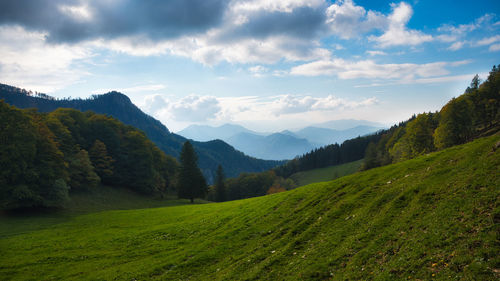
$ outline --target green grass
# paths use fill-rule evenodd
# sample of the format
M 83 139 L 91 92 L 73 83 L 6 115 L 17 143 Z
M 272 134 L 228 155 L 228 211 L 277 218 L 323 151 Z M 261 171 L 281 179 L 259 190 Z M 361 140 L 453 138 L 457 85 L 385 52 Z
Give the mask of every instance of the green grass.
M 404 162 L 350 175 L 330 182 L 313 184 L 285 192 L 267 196 L 223 203 L 101 212 L 77 216 L 52 227 L 0 238 L 0 274 L 3 280 L 67 280 L 71 279 L 94 280 L 288 280 L 414 280 L 498 280 L 500 265 L 499 253 L 500 191 L 500 150 L 492 152 L 492 146 L 500 140 L 498 135 Z
M 71 200 L 66 205 L 64 209 L 43 210 L 12 213 L 0 213 L 0 237 L 24 233 L 53 226 L 59 223 L 65 222 L 76 216 L 84 214 L 112 210 L 123 210 L 173 206 L 189 204 L 189 200 L 179 199 L 175 196 L 167 196 L 164 198 L 144 196 L 123 188 L 115 188 L 107 186 L 101 186 L 90 191 L 71 194 Z M 195 203 L 207 203 L 202 200 L 196 200 Z
M 355 161 L 339 165 L 331 166 L 323 168 L 300 172 L 293 174 L 290 178 L 299 186 L 303 186 L 308 184 L 329 181 L 348 175 L 352 174 L 358 171 L 362 164 L 364 160 Z

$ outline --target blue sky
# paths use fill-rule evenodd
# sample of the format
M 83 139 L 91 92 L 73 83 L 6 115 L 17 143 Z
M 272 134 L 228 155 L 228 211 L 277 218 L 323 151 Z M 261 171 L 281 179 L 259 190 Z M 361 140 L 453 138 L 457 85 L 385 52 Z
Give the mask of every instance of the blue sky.
M 291 129 L 337 119 L 362 119 L 381 122 L 388 125 L 407 119 L 414 113 L 437 110 L 451 98 L 460 95 L 477 72 L 484 79 L 492 66 L 500 63 L 500 4 L 496 1 L 439 1 L 417 0 L 402 2 L 381 1 L 265 0 L 174 0 L 166 1 L 100 0 L 5 0 L 0 3 L 0 82 L 61 97 L 86 97 L 115 90 L 125 93 L 142 109 L 160 120 L 174 132 L 192 124 L 210 124 L 237 123 L 259 131 Z

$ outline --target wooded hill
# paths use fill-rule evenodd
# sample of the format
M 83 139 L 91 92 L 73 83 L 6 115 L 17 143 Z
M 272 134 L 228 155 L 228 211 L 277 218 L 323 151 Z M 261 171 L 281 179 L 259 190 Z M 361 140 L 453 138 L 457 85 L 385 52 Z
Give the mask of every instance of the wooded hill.
M 455 145 L 467 142 L 477 137 L 494 133 L 500 129 L 500 68 L 494 65 L 488 77 L 482 84 L 477 74 L 473 79 L 470 85 L 462 95 L 449 101 L 439 112 L 414 115 L 408 120 L 374 134 L 345 141 L 341 145 L 337 144 L 330 145 L 316 149 L 279 167 L 275 168 L 276 174 L 287 178 L 294 173 L 365 159 L 362 169 L 368 169 L 413 158 L 427 153 Z
M 140 131 L 131 126 L 126 125 L 111 117 L 90 112 L 83 113 L 77 110 L 60 108 L 49 113 L 40 113 L 34 110 L 20 110 L 0 100 L 0 139 L 2 144 L 0 148 L 0 209 L 10 209 L 24 207 L 61 207 L 68 199 L 69 193 L 88 190 L 96 187 L 101 182 L 107 185 L 124 187 L 145 194 L 165 193 L 172 186 L 178 164 L 176 160 L 159 149 Z
M 0 99 L 4 99 L 7 103 L 20 108 L 36 108 L 42 112 L 49 112 L 61 108 L 73 108 L 82 111 L 90 110 L 97 113 L 110 115 L 124 123 L 135 127 L 144 132 L 148 138 L 167 154 L 178 158 L 183 144 L 187 139 L 171 132 L 159 121 L 146 114 L 133 104 L 127 96 L 118 92 L 111 92 L 101 95 L 94 95 L 87 99 L 57 99 L 48 95 L 29 91 L 6 85 L 0 83 Z M 219 140 L 204 142 L 191 141 L 199 158 L 199 166 L 208 182 L 213 182 L 217 167 L 220 163 L 228 177 L 235 177 L 244 172 L 258 172 L 265 171 L 284 163 L 283 161 L 272 161 L 257 159 L 246 155 L 224 142 Z

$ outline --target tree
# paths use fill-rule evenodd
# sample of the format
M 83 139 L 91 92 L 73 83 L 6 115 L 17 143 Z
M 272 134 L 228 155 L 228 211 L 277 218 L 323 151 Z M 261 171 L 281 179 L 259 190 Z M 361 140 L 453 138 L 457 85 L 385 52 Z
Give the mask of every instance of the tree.
M 473 134 L 473 128 L 472 103 L 467 96 L 463 96 L 453 99 L 444 106 L 441 110 L 439 124 L 434 133 L 434 143 L 437 149 L 441 149 L 455 145 L 464 143 L 470 140 Z
M 215 190 L 216 194 L 216 201 L 218 202 L 222 202 L 226 200 L 225 188 L 224 179 L 224 174 L 223 169 L 221 165 L 219 165 L 217 169 Z
M 99 176 L 94 172 L 94 168 L 91 163 L 87 150 L 82 149 L 73 156 L 69 164 L 70 181 L 70 185 L 71 189 L 82 190 L 95 187 L 99 184 L 100 180 Z
M 108 154 L 106 146 L 102 141 L 96 139 L 93 145 L 89 151 L 89 156 L 92 163 L 95 169 L 95 171 L 101 179 L 103 183 L 108 183 L 113 173 L 113 165 L 112 165 L 114 161 Z
M 192 204 L 194 202 L 194 198 L 199 198 L 204 197 L 207 190 L 207 185 L 205 179 L 202 174 L 197 164 L 197 158 L 196 154 L 192 145 L 189 141 L 186 141 L 183 146 L 180 156 L 180 171 L 179 171 L 177 184 L 178 196 L 180 198 L 190 199 Z

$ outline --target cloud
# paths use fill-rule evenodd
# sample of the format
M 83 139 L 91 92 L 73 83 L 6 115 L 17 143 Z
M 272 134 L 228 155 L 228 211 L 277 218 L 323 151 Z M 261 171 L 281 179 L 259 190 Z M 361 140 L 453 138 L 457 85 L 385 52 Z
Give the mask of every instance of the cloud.
M 394 46 L 408 45 L 413 46 L 419 45 L 425 42 L 433 41 L 433 37 L 416 30 L 407 29 L 406 25 L 410 19 L 413 13 L 411 6 L 404 2 L 397 4 L 391 4 L 392 12 L 388 17 L 389 22 L 387 30 L 379 37 L 374 36 L 370 36 L 369 39 L 378 43 L 379 46 L 383 48 Z
M 413 64 L 409 63 L 401 64 L 378 64 L 372 60 L 353 61 L 349 61 L 341 59 L 333 59 L 329 60 L 321 60 L 293 67 L 290 72 L 293 75 L 310 76 L 331 75 L 335 75 L 342 79 L 366 78 L 377 79 L 413 79 L 416 77 L 428 77 L 444 75 L 449 73 L 445 66 L 456 66 L 460 64 L 468 63 L 467 61 L 453 62 L 438 62 L 423 64 Z
M 54 46 L 46 43 L 45 39 L 46 33 L 40 32 L 28 31 L 21 27 L 17 26 L 0 26 L 0 76 L 4 83 L 6 82 L 26 88 L 35 89 L 42 92 L 51 92 L 64 87 L 68 85 L 76 83 L 89 74 L 84 69 L 85 63 L 87 59 L 91 58 L 93 54 L 85 46 L 59 45 Z
M 460 49 L 467 43 L 464 41 L 459 41 L 454 43 L 446 49 L 450 50 L 455 51 Z
M 209 96 L 189 95 L 177 100 L 166 99 L 161 95 L 146 96 L 143 107 L 146 111 L 161 119 L 172 119 L 177 121 L 198 122 L 204 122 L 216 118 L 217 114 L 221 111 L 221 107 L 217 98 L 213 96 Z
M 493 51 L 499 51 L 500 49 L 500 44 L 494 44 L 489 47 L 489 51 L 495 52 Z
M 225 0 L 171 0 L 167 1 L 157 0 L 144 1 L 126 0 L 119 1 L 81 0 L 2 0 L 0 4 L 0 24 L 15 24 L 24 26 L 31 29 L 47 31 L 48 40 L 52 42 L 76 42 L 97 38 L 112 39 L 128 35 L 146 34 L 150 38 L 172 38 L 180 35 L 201 33 L 220 24 L 229 1 Z
M 374 29 L 383 29 L 387 24 L 387 19 L 381 14 L 374 11 L 366 11 L 363 7 L 355 5 L 352 0 L 345 0 L 343 1 L 338 1 L 327 8 L 326 13 L 327 18 L 326 22 L 331 33 L 336 35 L 344 39 L 348 39 L 370 31 Z
M 500 35 L 490 37 L 481 39 L 482 40 L 477 41 L 475 45 L 478 46 L 482 46 L 489 45 L 496 42 L 500 41 Z
M 262 77 L 264 74 L 265 73 L 269 71 L 269 69 L 261 65 L 258 65 L 251 67 L 248 69 L 252 74 L 253 76 L 258 77 Z
M 369 50 L 365 52 L 371 56 L 382 55 L 387 55 L 387 53 L 382 51 L 376 50 Z
M 277 115 L 303 113 L 313 111 L 329 111 L 340 110 L 348 108 L 354 108 L 373 105 L 379 102 L 375 97 L 368 98 L 360 101 L 355 101 L 339 98 L 332 95 L 325 97 L 302 96 L 290 95 L 282 95 L 272 102 L 273 112 Z

